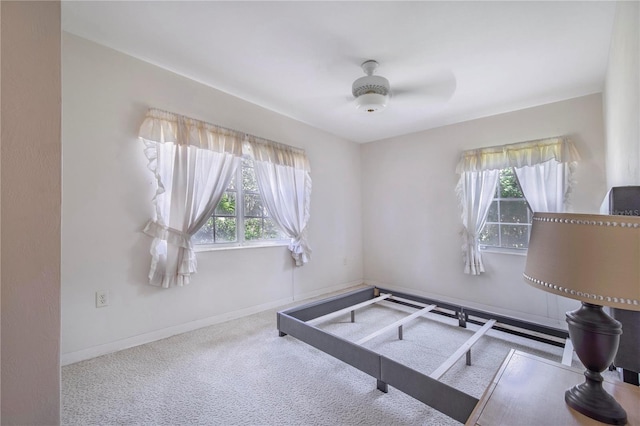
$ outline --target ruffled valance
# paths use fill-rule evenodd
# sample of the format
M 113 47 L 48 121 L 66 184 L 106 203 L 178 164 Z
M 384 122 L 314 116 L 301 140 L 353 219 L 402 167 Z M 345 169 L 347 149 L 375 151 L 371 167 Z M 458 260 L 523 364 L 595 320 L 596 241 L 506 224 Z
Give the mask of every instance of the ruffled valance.
M 291 146 L 281 144 L 271 141 L 253 136 L 247 135 L 246 137 L 249 147 L 249 155 L 256 161 L 262 161 L 277 165 L 291 167 L 308 172 L 310 172 L 310 164 L 305 151 Z
M 173 143 L 177 145 L 188 145 L 217 152 L 242 156 L 242 145 L 245 138 L 244 133 L 176 114 L 156 109 L 150 109 L 147 113 L 139 131 L 139 138 L 147 141 L 159 143 Z
M 579 161 L 580 157 L 574 143 L 567 137 L 555 137 L 493 147 L 464 151 L 455 171 L 459 174 L 468 171 L 496 170 L 511 167 L 519 167 L 537 165 L 553 159 L 561 163 L 571 163 Z

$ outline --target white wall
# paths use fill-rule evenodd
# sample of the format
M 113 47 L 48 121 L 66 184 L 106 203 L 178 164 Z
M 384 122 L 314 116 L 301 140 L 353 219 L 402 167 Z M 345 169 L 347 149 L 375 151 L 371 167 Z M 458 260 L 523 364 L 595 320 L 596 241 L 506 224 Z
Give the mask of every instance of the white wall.
M 62 342 L 62 363 L 72 362 L 208 324 L 342 288 L 362 282 L 360 151 L 357 145 L 136 59 L 64 32 L 62 50 L 63 74 Z M 150 238 L 140 232 L 151 215 L 155 181 L 147 168 L 142 145 L 137 139 L 138 128 L 148 107 L 164 109 L 305 149 L 311 161 L 313 185 L 309 238 L 313 251 L 311 262 L 302 268 L 295 267 L 286 247 L 258 248 L 203 252 L 198 254 L 199 271 L 190 285 L 182 288 L 161 289 L 147 285 Z M 96 309 L 94 299 L 97 290 L 109 291 L 110 306 Z
M 61 146 L 60 131 L 61 98 L 60 78 L 60 2 L 6 2 L 0 2 L 1 15 L 2 55 L 1 83 L 2 151 L 1 163 L 2 175 L 2 269 L 1 273 L 2 293 L 1 413 L 3 425 L 55 425 L 60 421 L 60 259 Z
M 625 185 L 640 185 L 640 2 L 618 2 L 616 12 L 605 85 L 605 92 L 604 96 L 607 150 L 607 183 L 609 187 Z
M 564 312 L 575 305 L 573 301 L 547 294 L 528 285 L 521 279 L 526 256 L 486 253 L 484 258 L 486 273 L 480 276 L 468 276 L 463 273 L 460 211 L 455 192 L 458 177 L 455 168 L 462 150 L 505 144 L 560 135 L 571 135 L 583 159 L 576 174 L 577 184 L 573 192 L 573 211 L 596 212 L 605 193 L 604 140 L 601 96 L 597 94 L 566 101 L 443 127 L 401 137 L 362 145 L 363 235 L 365 282 L 409 291 L 445 300 L 460 301 L 468 305 L 557 325 L 564 326 Z
M 525 257 L 485 253 L 486 275 L 473 277 L 462 274 L 459 210 L 454 190 L 457 179 L 454 170 L 461 150 L 565 134 L 573 136 L 582 155 L 574 197 L 574 211 L 597 212 L 605 190 L 605 151 L 601 95 L 595 95 L 495 116 L 359 146 L 117 52 L 65 33 L 63 37 L 63 138 L 62 343 L 63 363 L 68 363 L 200 326 L 362 282 L 393 287 L 564 326 L 564 312 L 575 303 L 526 286 L 521 278 Z M 163 290 L 146 285 L 149 238 L 139 232 L 150 215 L 154 186 L 136 135 L 145 110 L 151 106 L 177 112 L 306 149 L 311 159 L 314 185 L 310 234 L 314 251 L 311 264 L 294 269 L 285 248 L 262 248 L 199 253 L 199 272 L 189 287 Z M 616 88 L 636 82 L 625 64 L 630 44 L 623 49 L 614 41 L 607 79 L 607 135 L 615 153 L 610 155 L 609 175 L 637 144 L 615 154 L 617 134 L 632 134 L 638 130 L 637 121 L 625 126 L 615 124 L 620 116 L 637 118 L 637 99 Z M 619 12 L 615 31 L 629 41 L 637 32 L 636 21 Z M 112 305 L 107 308 L 94 308 L 96 290 L 109 290 Z M 637 65 L 638 52 L 630 52 Z

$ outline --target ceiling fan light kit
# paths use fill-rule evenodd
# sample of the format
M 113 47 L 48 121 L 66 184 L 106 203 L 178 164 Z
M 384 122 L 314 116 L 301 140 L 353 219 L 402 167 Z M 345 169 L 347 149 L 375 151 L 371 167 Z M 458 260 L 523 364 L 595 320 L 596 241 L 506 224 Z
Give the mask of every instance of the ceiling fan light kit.
M 366 93 L 356 98 L 356 109 L 369 113 L 381 111 L 387 107 L 388 96 L 375 93 Z
M 377 62 L 373 60 L 369 60 L 364 62 L 361 66 L 363 70 L 367 75 L 356 80 L 352 86 L 352 93 L 356 100 L 355 104 L 357 109 L 369 113 L 383 111 L 386 107 L 389 99 L 390 85 L 386 78 L 379 76 L 374 76 L 373 73 L 378 66 Z

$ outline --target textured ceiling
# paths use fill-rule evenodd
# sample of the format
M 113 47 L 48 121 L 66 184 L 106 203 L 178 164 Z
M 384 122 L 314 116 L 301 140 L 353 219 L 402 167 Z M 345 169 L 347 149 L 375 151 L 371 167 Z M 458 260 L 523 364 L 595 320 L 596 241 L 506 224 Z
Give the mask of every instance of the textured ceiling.
M 616 2 L 603 1 L 479 2 L 245 2 L 105 2 L 63 1 L 63 29 L 172 71 L 266 108 L 356 142 L 366 142 L 602 91 Z M 376 114 L 357 113 L 351 93 L 351 82 L 364 75 L 360 63 L 375 58 L 380 64 L 376 73 L 390 80 L 392 94 L 388 108 Z

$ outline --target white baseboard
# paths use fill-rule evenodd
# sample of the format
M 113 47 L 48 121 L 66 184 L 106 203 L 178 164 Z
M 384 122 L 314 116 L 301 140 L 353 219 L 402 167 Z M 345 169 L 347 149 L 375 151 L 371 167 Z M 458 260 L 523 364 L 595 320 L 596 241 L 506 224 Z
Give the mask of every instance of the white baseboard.
M 86 360 L 133 347 L 187 332 L 239 318 L 282 306 L 292 302 L 294 298 L 286 298 L 275 301 L 239 310 L 218 315 L 162 329 L 105 344 L 96 346 L 78 351 L 61 354 L 61 365 L 63 366 Z
M 90 359 L 173 336 L 198 329 L 272 309 L 278 308 L 296 301 L 312 298 L 339 291 L 362 284 L 362 280 L 358 280 L 341 284 L 336 286 L 328 287 L 312 292 L 298 294 L 294 296 L 255 306 L 202 319 L 154 331 L 77 351 L 61 354 L 61 365 L 63 366 Z
M 321 296 L 326 295 L 333 292 L 337 292 L 364 284 L 362 280 L 357 280 L 340 284 L 335 286 L 329 287 L 325 287 L 321 289 L 312 292 L 296 294 L 294 297 L 294 301 L 300 301 Z

